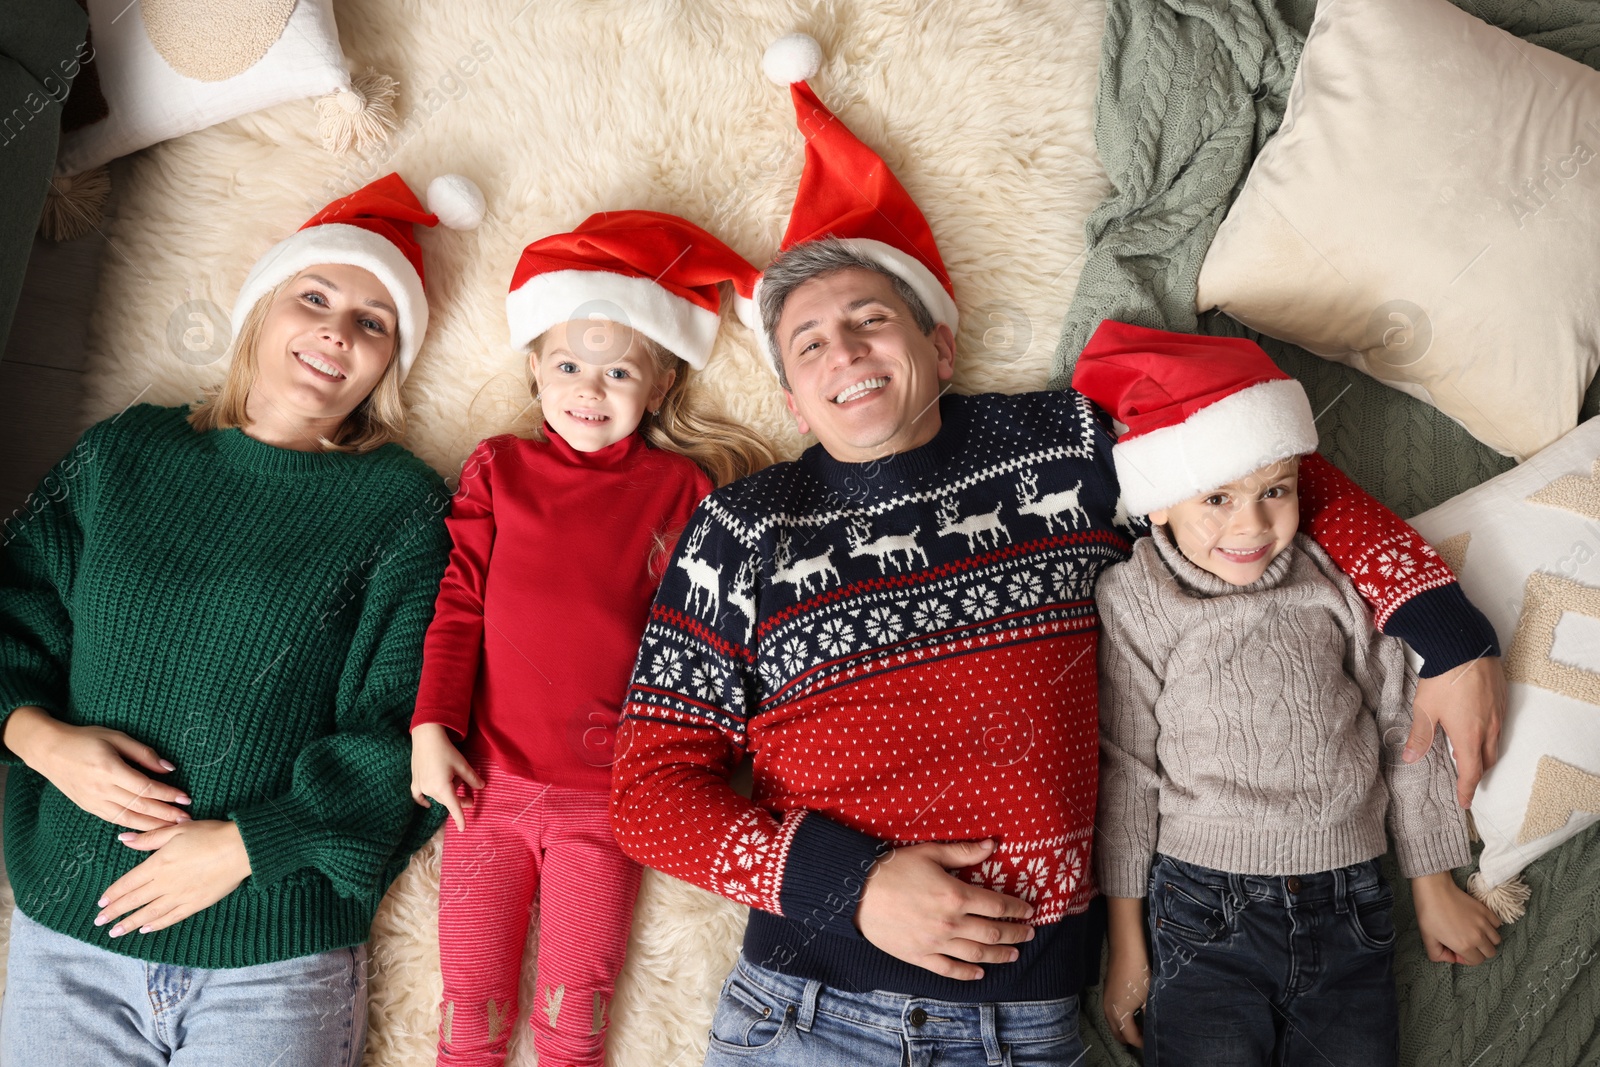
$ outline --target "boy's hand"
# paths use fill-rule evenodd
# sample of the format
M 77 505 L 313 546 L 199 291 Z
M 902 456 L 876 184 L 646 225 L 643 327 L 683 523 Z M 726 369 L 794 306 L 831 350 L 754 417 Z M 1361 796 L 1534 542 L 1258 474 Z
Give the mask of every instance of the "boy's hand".
M 1416 914 L 1428 957 L 1431 961 L 1475 965 L 1494 957 L 1501 939 L 1497 931 L 1499 921 L 1488 907 L 1458 887 L 1448 871 L 1411 879 Z
M 431 807 L 429 797 L 443 804 L 454 821 L 458 831 L 464 830 L 464 808 L 473 806 L 470 795 L 464 798 L 457 795 L 456 784 L 458 779 L 474 790 L 483 788 L 483 781 L 451 740 L 447 728 L 439 723 L 423 723 L 411 730 L 413 744 L 411 794 L 414 800 L 423 807 Z
M 1103 1012 L 1111 1029 L 1123 1043 L 1138 1048 L 1143 1048 L 1142 1029 L 1134 1014 L 1146 1005 L 1152 976 L 1143 931 L 1143 901 L 1136 898 L 1108 898 L 1110 954 L 1103 992 Z
M 1450 741 L 1457 770 L 1458 804 L 1467 809 L 1483 773 L 1496 764 L 1501 730 L 1507 699 L 1506 684 L 1500 659 L 1486 656 L 1460 665 L 1438 676 L 1418 680 L 1413 705 L 1413 726 L 1402 755 L 1405 763 L 1413 763 L 1425 756 L 1433 742 L 1435 726 L 1442 727 Z

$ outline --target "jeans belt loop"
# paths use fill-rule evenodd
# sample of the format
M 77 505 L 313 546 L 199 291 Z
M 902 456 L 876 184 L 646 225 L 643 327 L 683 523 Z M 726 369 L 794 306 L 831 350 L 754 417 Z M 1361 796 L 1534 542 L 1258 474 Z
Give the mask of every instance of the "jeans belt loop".
M 997 1011 L 995 1003 L 983 1003 L 979 1005 L 980 1011 L 981 1031 L 987 1064 L 993 1067 L 1003 1062 L 997 1030 Z
M 1349 909 L 1349 903 L 1347 893 L 1347 869 L 1342 867 L 1333 871 L 1335 906 L 1335 913 L 1343 916 Z
M 809 1033 L 812 1029 L 822 986 L 821 982 L 816 980 L 808 980 L 802 995 L 798 1022 L 797 1026 L 800 1031 Z
M 1233 926 L 1239 912 L 1243 910 L 1248 904 L 1246 881 L 1245 876 L 1230 872 L 1228 876 L 1228 891 L 1224 899 L 1224 913 L 1225 921 L 1229 928 Z

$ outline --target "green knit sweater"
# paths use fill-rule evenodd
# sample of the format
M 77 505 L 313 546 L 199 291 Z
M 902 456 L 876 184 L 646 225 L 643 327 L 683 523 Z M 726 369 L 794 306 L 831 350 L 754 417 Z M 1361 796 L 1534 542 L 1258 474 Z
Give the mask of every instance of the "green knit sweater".
M 448 553 L 446 488 L 434 472 L 394 444 L 364 454 L 298 452 L 263 444 L 234 429 L 198 434 L 186 424 L 187 409 L 144 405 L 94 426 L 5 526 L 0 561 L 0 724 L 19 705 L 38 704 L 62 721 L 116 728 L 149 745 L 178 768 L 161 778 L 187 792 L 196 819 L 233 819 L 241 831 L 253 873 L 224 900 L 162 931 L 113 938 L 92 923 L 104 889 L 147 856 L 118 842 L 120 828 L 84 812 L 7 750 L 0 755 L 10 766 L 4 820 L 6 866 L 21 910 L 40 923 L 84 942 L 146 960 L 209 968 L 254 965 L 362 943 L 385 889 L 441 822 L 444 807 L 418 808 L 409 797 L 409 720 L 419 679 L 422 643 Z

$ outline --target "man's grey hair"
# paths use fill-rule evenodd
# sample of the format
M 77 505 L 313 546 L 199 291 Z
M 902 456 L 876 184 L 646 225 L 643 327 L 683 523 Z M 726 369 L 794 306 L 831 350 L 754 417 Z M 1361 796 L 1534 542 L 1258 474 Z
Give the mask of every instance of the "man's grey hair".
M 925 302 L 905 279 L 868 257 L 854 250 L 838 238 L 829 237 L 801 243 L 782 253 L 763 272 L 759 301 L 766 342 L 772 355 L 780 383 L 785 390 L 789 389 L 777 333 L 779 319 L 789 296 L 803 284 L 814 279 L 850 269 L 863 269 L 876 272 L 888 278 L 896 295 L 905 303 L 917 328 L 926 336 L 932 332 L 937 324 Z

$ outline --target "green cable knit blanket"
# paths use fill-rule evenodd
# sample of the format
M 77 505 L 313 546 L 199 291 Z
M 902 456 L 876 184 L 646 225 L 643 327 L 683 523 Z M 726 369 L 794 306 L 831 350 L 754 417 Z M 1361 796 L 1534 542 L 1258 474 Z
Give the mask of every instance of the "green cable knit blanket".
M 1306 387 L 1318 419 L 1322 451 L 1369 491 L 1405 517 L 1419 513 L 1510 467 L 1512 461 L 1493 452 L 1434 409 L 1358 372 L 1250 331 L 1216 312 L 1197 319 L 1194 304 L 1197 280 L 1206 251 L 1261 146 L 1278 129 L 1315 3 L 1309 0 L 1108 0 L 1097 104 L 1095 141 L 1115 192 L 1089 216 L 1083 271 L 1055 354 L 1052 388 L 1066 385 L 1079 352 L 1100 322 L 1109 318 L 1178 331 L 1251 336 Z M 1515 34 L 1590 65 L 1600 67 L 1600 0 L 1456 0 L 1463 9 Z M 1599 380 L 1582 407 L 1585 419 L 1600 409 Z
M 1085 263 L 1055 356 L 1053 387 L 1066 385 L 1078 352 L 1106 317 L 1173 330 L 1252 336 L 1306 386 L 1319 419 L 1323 451 L 1379 499 L 1409 517 L 1507 469 L 1512 462 L 1477 443 L 1443 414 L 1364 375 L 1245 329 L 1216 313 L 1197 319 L 1193 300 L 1204 254 L 1258 151 L 1279 125 L 1315 2 L 1306 0 L 1108 0 L 1097 108 L 1097 145 L 1115 192 L 1088 218 Z M 1527 916 L 1506 930 L 1499 958 L 1475 969 L 1431 964 L 1422 951 L 1406 886 L 1388 869 L 1397 897 L 1397 977 L 1402 1006 L 1402 1064 L 1430 1067 L 1498 1067 L 1600 1064 L 1600 836 L 1591 831 L 1534 864 L 1524 874 L 1533 891 Z M 1600 0 L 1455 0 L 1463 9 L 1542 46 L 1600 68 Z M 1090 1065 L 1138 1063 L 1109 1033 L 1096 989 L 1085 1005 L 1084 1024 Z M 1583 418 L 1600 408 L 1599 382 L 1588 393 Z

